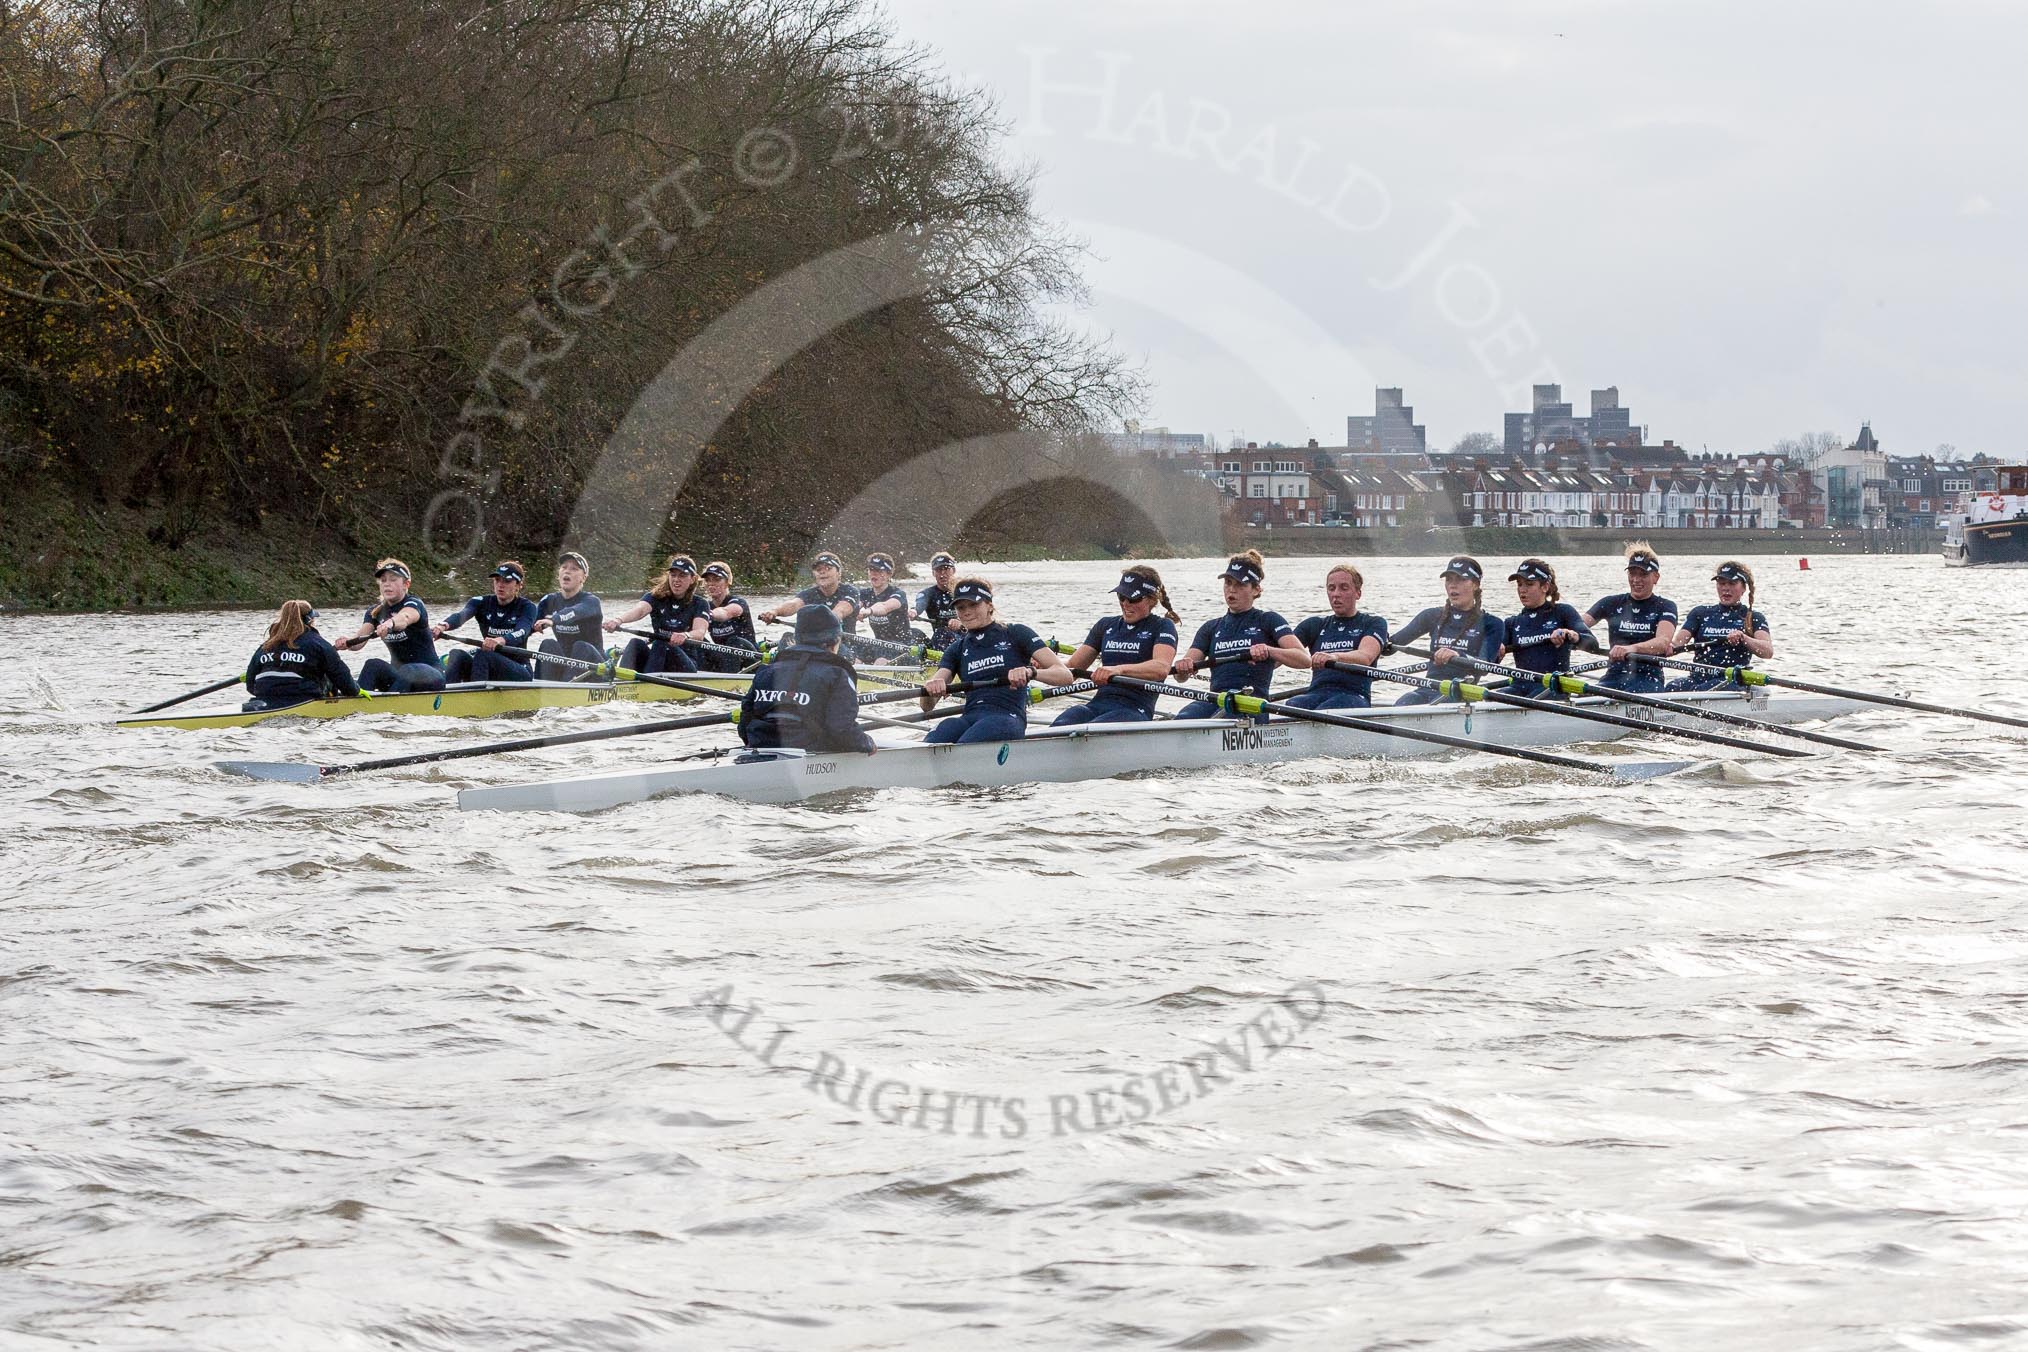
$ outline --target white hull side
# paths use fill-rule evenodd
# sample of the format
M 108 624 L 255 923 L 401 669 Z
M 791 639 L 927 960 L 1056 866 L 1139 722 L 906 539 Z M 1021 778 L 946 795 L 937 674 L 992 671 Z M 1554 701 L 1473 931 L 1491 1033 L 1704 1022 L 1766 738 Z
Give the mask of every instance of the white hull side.
M 1377 733 L 1307 722 L 1276 721 L 1264 726 L 1225 720 L 1089 726 L 1028 735 L 1025 739 L 960 746 L 905 745 L 866 755 L 783 756 L 740 764 L 679 768 L 646 767 L 638 771 L 465 790 L 457 798 L 461 809 L 590 812 L 677 793 L 706 793 L 765 803 L 793 802 L 828 794 L 889 788 L 990 787 L 1025 783 L 1077 781 L 1157 770 L 1194 770 L 1319 758 L 1391 758 L 1454 753 L 1453 748 Z M 1633 730 L 1507 706 L 1426 705 L 1355 711 L 1356 716 L 1503 746 L 1551 746 L 1618 739 Z M 1735 694 L 1702 693 L 1673 697 L 1778 724 L 1829 718 L 1863 706 L 1841 698 L 1786 693 L 1751 702 Z M 1602 707 L 1627 716 L 1720 730 L 1718 725 L 1653 710 L 1586 699 L 1578 707 Z

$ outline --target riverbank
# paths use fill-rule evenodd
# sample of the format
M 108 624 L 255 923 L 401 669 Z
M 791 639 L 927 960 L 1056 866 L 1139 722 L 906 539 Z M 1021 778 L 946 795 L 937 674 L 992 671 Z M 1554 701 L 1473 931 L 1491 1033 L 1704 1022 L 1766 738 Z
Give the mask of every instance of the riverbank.
M 1619 554 L 1631 540 L 1645 537 L 1661 554 L 1808 556 L 1812 554 L 1891 554 L 1938 555 L 1943 532 L 1923 528 L 1743 530 L 1688 529 L 1654 530 L 1579 528 L 1456 527 L 1427 530 L 1346 529 L 1336 528 L 1247 529 L 1241 536 L 1242 547 L 1259 548 L 1264 554 L 1341 555 L 1357 557 L 1480 555 L 1497 557 Z

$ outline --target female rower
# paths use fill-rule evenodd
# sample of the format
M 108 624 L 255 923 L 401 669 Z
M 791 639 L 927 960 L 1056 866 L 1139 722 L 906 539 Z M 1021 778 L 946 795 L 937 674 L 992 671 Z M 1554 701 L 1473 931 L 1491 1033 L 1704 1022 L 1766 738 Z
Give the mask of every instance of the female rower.
M 1423 610 L 1392 636 L 1391 644 L 1403 646 L 1427 635 L 1435 660 L 1424 673 L 1431 679 L 1473 681 L 1477 674 L 1455 659 L 1461 656 L 1485 662 L 1498 661 L 1504 634 L 1503 621 L 1483 610 L 1482 567 L 1472 556 L 1457 556 L 1450 559 L 1440 574 L 1445 592 L 1445 605 Z M 1413 688 L 1395 702 L 1403 706 L 1455 700 L 1455 696 L 1445 696 L 1430 688 Z
M 980 578 L 965 578 L 953 589 L 960 635 L 942 654 L 938 670 L 924 683 L 923 709 L 927 712 L 946 691 L 954 675 L 966 684 L 964 711 L 939 723 L 925 738 L 931 744 L 1014 740 L 1025 736 L 1025 688 L 1031 678 L 1053 687 L 1071 683 L 1073 676 L 1047 644 L 1028 626 L 1001 622 L 995 614 L 991 584 Z
M 746 599 L 732 592 L 732 575 L 726 562 L 713 560 L 702 569 L 702 583 L 710 608 L 707 613 L 709 642 L 721 647 L 742 649 L 753 654 L 752 662 L 760 659 L 751 608 Z M 749 664 L 725 653 L 705 652 L 698 655 L 699 669 L 716 672 L 735 672 Z
M 1090 723 L 1147 721 L 1153 718 L 1157 695 L 1110 684 L 1114 675 L 1150 681 L 1165 681 L 1173 664 L 1178 646 L 1177 615 L 1155 568 L 1142 564 L 1126 568 L 1112 592 L 1118 599 L 1119 615 L 1099 620 L 1067 661 L 1072 670 L 1086 670 L 1101 689 L 1089 702 L 1073 705 L 1054 720 L 1052 727 Z M 1152 613 L 1158 604 L 1164 613 L 1160 617 Z
M 858 590 L 843 583 L 842 563 L 835 554 L 824 552 L 816 556 L 811 565 L 813 584 L 759 616 L 761 622 L 771 624 L 794 614 L 803 606 L 817 604 L 830 608 L 840 621 L 842 631 L 848 638 L 855 633 L 860 610 Z
M 637 672 L 682 674 L 699 670 L 696 657 L 683 646 L 689 641 L 707 639 L 709 606 L 699 584 L 698 566 L 690 556 L 680 553 L 669 560 L 665 574 L 627 610 L 603 621 L 604 632 L 614 632 L 622 625 L 652 614 L 653 639 L 631 638 L 620 660 L 621 665 Z
M 932 585 L 918 593 L 913 609 L 916 615 L 930 626 L 931 632 L 927 646 L 941 650 L 957 637 L 956 610 L 953 592 L 956 581 L 956 562 L 951 554 L 940 551 L 931 557 Z
M 241 706 L 247 712 L 285 708 L 336 694 L 356 698 L 360 689 L 336 648 L 316 631 L 317 613 L 306 600 L 291 600 L 283 603 L 269 626 L 266 639 L 251 657 L 243 680 L 251 696 Z
M 861 606 L 868 619 L 868 630 L 875 639 L 912 646 L 920 637 L 910 626 L 912 615 L 907 594 L 894 583 L 894 561 L 889 555 L 875 552 L 867 557 L 868 582 L 859 589 Z
M 1751 666 L 1753 658 L 1772 659 L 1775 651 L 1767 618 L 1753 607 L 1755 581 L 1749 568 L 1733 560 L 1720 563 L 1713 576 L 1719 604 L 1693 607 L 1673 640 L 1676 652 L 1695 645 L 1699 664 L 1720 668 L 1743 668 Z M 1694 672 L 1665 686 L 1668 691 L 1739 689 L 1741 684 L 1721 671 Z
M 342 650 L 358 649 L 375 637 L 382 638 L 392 662 L 375 657 L 364 662 L 358 678 L 360 686 L 369 691 L 401 693 L 442 690 L 446 682 L 435 648 L 424 603 L 409 594 L 411 575 L 403 561 L 388 557 L 376 564 L 375 575 L 382 599 L 365 611 L 359 631 L 335 645 Z
M 499 650 L 505 648 L 525 649 L 538 616 L 536 604 L 522 595 L 526 572 L 517 560 L 502 560 L 490 574 L 492 597 L 473 596 L 456 612 L 431 628 L 432 638 L 439 638 L 476 616 L 483 646 L 476 650 L 462 648 L 449 652 L 443 661 L 447 683 L 482 682 L 528 682 L 534 678 L 529 666 Z
M 1265 698 L 1277 664 L 1308 669 L 1311 659 L 1286 620 L 1276 612 L 1257 608 L 1265 572 L 1264 559 L 1255 549 L 1231 557 L 1220 576 L 1227 613 L 1200 626 L 1190 647 L 1174 668 L 1187 681 L 1199 665 L 1210 662 L 1209 686 L 1213 695 L 1243 690 Z M 1217 700 L 1209 698 L 1192 701 L 1175 715 L 1180 719 L 1212 718 L 1221 715 Z
M 1371 678 L 1367 671 L 1378 661 L 1389 638 L 1385 619 L 1358 611 L 1358 605 L 1363 593 L 1363 577 L 1352 564 L 1340 562 L 1326 573 L 1325 586 L 1330 615 L 1309 617 L 1294 628 L 1296 638 L 1309 652 L 1314 673 L 1310 687 L 1284 701 L 1298 707 L 1316 710 L 1367 708 L 1371 702 Z
M 603 616 L 600 598 L 584 590 L 590 569 L 583 554 L 566 550 L 559 558 L 556 573 L 557 590 L 545 595 L 540 601 L 534 631 L 553 634 L 540 645 L 539 652 L 576 658 L 584 662 L 603 663 L 606 655 L 600 646 Z M 590 679 L 595 675 L 588 670 L 559 663 L 537 661 L 537 675 L 544 680 Z
M 1561 601 L 1554 570 L 1543 559 L 1525 558 L 1508 578 L 1516 583 L 1521 612 L 1504 620 L 1503 653 L 1508 663 L 1542 678 L 1533 682 L 1519 676 L 1513 680 L 1513 693 L 1529 698 L 1562 700 L 1567 697 L 1549 678 L 1569 670 L 1571 649 L 1582 644 L 1596 646 L 1580 615 L 1573 606 Z
M 1602 687 L 1634 693 L 1660 692 L 1666 679 L 1663 667 L 1648 658 L 1666 656 L 1671 650 L 1679 616 L 1674 602 L 1654 594 L 1660 574 L 1659 558 L 1645 540 L 1630 545 L 1625 552 L 1628 591 L 1599 599 L 1582 618 L 1587 629 L 1604 620 L 1608 627 L 1610 665 L 1595 683 Z

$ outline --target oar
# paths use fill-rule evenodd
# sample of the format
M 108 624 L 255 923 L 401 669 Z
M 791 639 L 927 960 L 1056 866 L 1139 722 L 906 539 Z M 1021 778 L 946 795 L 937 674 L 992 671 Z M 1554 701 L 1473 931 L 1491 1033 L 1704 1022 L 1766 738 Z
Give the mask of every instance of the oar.
M 1521 690 L 1532 684 L 1546 688 L 1552 685 L 1566 694 L 1598 696 L 1619 703 L 1651 708 L 1721 724 L 1773 733 L 1848 750 L 1881 751 L 1885 748 L 1849 739 L 1764 722 L 1684 702 L 1614 689 L 1564 673 L 1539 674 L 1460 655 L 1460 661 L 1474 670 L 1510 676 L 1510 689 Z M 1747 747 L 1788 755 L 1800 754 L 1794 749 L 1747 743 Z M 1420 657 L 1428 653 L 1406 646 L 1400 650 Z M 1672 735 L 1684 735 L 1689 729 L 1671 728 Z M 1703 732 L 1702 737 L 1717 740 L 1720 735 Z M 1665 730 L 1664 725 L 1654 724 L 1655 731 Z
M 1456 680 L 1438 680 L 1376 667 L 1370 672 L 1374 677 L 1430 689 L 1466 702 L 1486 701 L 1541 711 L 1582 721 L 1600 722 L 1646 732 L 1653 732 L 1752 751 L 1763 751 L 1780 756 L 1799 757 L 1811 754 L 1803 749 L 1754 742 L 1721 734 L 1693 730 L 1553 701 L 1527 698 L 1484 686 Z
M 159 711 L 204 695 L 216 692 L 241 683 L 245 680 L 243 673 L 198 688 L 164 701 L 133 711 L 133 716 Z
M 615 667 L 611 662 L 594 662 L 561 654 L 540 652 L 503 644 L 493 651 L 501 652 L 511 656 L 601 672 L 610 677 Z M 483 647 L 485 641 L 448 633 L 440 636 L 446 640 L 474 647 Z
M 335 765 L 230 761 L 215 762 L 217 769 L 258 779 L 279 782 L 314 783 L 337 775 L 602 740 L 720 725 L 736 721 L 736 713 L 719 713 L 598 730 L 482 744 L 427 753 Z
M 1250 714 L 1271 713 L 1298 720 L 1317 722 L 1390 736 L 1521 759 L 1562 768 L 1605 774 L 1624 781 L 1654 778 L 1688 768 L 1688 761 L 1607 764 L 1518 747 L 1501 746 L 1427 730 L 1396 726 L 1388 722 L 1304 708 L 1248 695 L 1223 692 L 1210 697 L 1226 710 Z M 1151 692 L 1194 700 L 1206 698 L 1194 690 L 1162 683 L 1117 676 L 1111 679 Z
M 768 655 L 756 649 L 750 649 L 715 643 L 690 637 L 686 633 L 683 644 L 674 646 L 694 648 L 698 650 L 738 658 L 750 664 L 764 662 Z M 654 631 L 647 631 L 621 626 L 617 632 L 644 639 L 668 641 Z
M 910 645 L 849 633 L 841 634 L 843 641 L 867 650 L 894 656 L 903 656 L 932 661 L 938 654 L 931 652 L 922 644 Z M 791 626 L 795 622 L 791 620 L 777 620 L 773 623 Z
M 1784 688 L 1848 699 L 1885 706 L 1952 716 L 2009 726 L 2028 728 L 2028 720 L 1973 709 L 1940 705 L 1866 691 L 1776 676 L 1754 668 L 1720 667 L 1673 659 L 1653 659 L 1665 666 L 1704 675 L 1718 675 L 1741 684 Z

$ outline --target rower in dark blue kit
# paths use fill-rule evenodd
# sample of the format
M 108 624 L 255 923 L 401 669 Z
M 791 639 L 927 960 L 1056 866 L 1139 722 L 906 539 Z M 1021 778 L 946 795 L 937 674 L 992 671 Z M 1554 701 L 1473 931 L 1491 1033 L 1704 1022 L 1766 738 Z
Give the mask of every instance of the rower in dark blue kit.
M 472 596 L 459 610 L 433 627 L 432 635 L 439 638 L 476 617 L 483 646 L 475 651 L 461 648 L 447 654 L 443 663 L 447 682 L 454 684 L 468 682 L 529 682 L 534 674 L 525 663 L 499 650 L 503 648 L 527 649 L 538 613 L 535 603 L 523 595 L 525 571 L 517 560 L 502 560 L 490 574 L 491 596 Z
M 1150 721 L 1154 716 L 1157 695 L 1110 685 L 1114 675 L 1150 681 L 1165 681 L 1174 662 L 1179 640 L 1174 621 L 1178 619 L 1156 569 L 1142 563 L 1126 569 L 1113 590 L 1120 614 L 1097 621 L 1066 662 L 1075 671 L 1089 670 L 1089 677 L 1102 688 L 1089 702 L 1072 706 L 1057 717 L 1051 726 L 1069 726 L 1090 723 Z M 1165 614 L 1152 613 L 1158 603 Z
M 1582 618 L 1573 606 L 1561 601 L 1554 569 L 1541 558 L 1524 559 L 1508 579 L 1515 582 L 1522 611 L 1504 621 L 1503 650 L 1507 663 L 1542 677 L 1569 671 L 1571 650 L 1581 645 L 1596 646 Z M 1547 681 L 1531 682 L 1519 676 L 1513 680 L 1512 693 L 1528 698 L 1564 700 L 1565 694 Z
M 1201 626 L 1175 669 L 1178 676 L 1188 681 L 1198 666 L 1210 662 L 1209 688 L 1214 693 L 1243 692 L 1266 697 L 1276 665 L 1309 669 L 1310 657 L 1283 616 L 1258 606 L 1265 574 L 1264 559 L 1256 550 L 1232 556 L 1220 575 L 1227 612 Z M 1175 715 L 1179 719 L 1196 719 L 1222 716 L 1215 699 L 1199 699 L 1188 704 Z
M 820 605 L 830 609 L 839 620 L 843 634 L 849 637 L 855 633 L 861 608 L 858 589 L 843 582 L 843 562 L 834 554 L 826 552 L 816 555 L 811 564 L 812 584 L 759 617 L 763 623 L 773 623 L 796 613 L 807 605 Z
M 895 564 L 891 556 L 876 552 L 867 557 L 868 582 L 859 589 L 860 605 L 868 621 L 868 630 L 873 637 L 887 642 L 913 645 L 920 637 L 910 625 L 912 614 L 908 595 L 894 583 Z
M 701 576 L 709 607 L 707 632 L 710 643 L 721 647 L 741 649 L 752 654 L 750 662 L 726 653 L 705 652 L 698 655 L 700 669 L 713 672 L 737 672 L 760 658 L 751 605 L 733 591 L 733 577 L 728 564 L 715 559 L 704 566 Z
M 647 615 L 655 637 L 651 640 L 631 638 L 620 660 L 621 665 L 636 672 L 685 674 L 699 670 L 699 663 L 686 645 L 693 640 L 704 641 L 708 638 L 710 604 L 700 584 L 698 565 L 688 554 L 678 554 L 670 559 L 664 575 L 628 609 L 603 621 L 603 629 L 609 633 Z
M 1734 560 L 1720 564 L 1712 576 L 1719 604 L 1693 607 L 1674 638 L 1675 651 L 1696 648 L 1695 662 L 1721 668 L 1750 668 L 1755 657 L 1771 660 L 1775 650 L 1767 617 L 1753 607 L 1755 581 L 1749 568 Z M 1668 691 L 1737 690 L 1742 686 L 1722 671 L 1706 673 L 1694 672 L 1665 686 Z
M 932 585 L 918 593 L 914 606 L 916 617 L 927 623 L 932 631 L 927 645 L 933 649 L 942 649 L 958 636 L 954 590 L 957 576 L 956 561 L 950 553 L 940 551 L 931 557 Z
M 600 645 L 603 639 L 603 612 L 599 598 L 585 590 L 589 572 L 588 560 L 579 552 L 567 551 L 560 556 L 556 571 L 557 590 L 545 595 L 539 603 L 535 632 L 553 635 L 541 643 L 538 651 L 596 663 L 603 662 L 606 656 Z M 538 678 L 552 681 L 597 678 L 597 673 L 559 663 L 537 661 Z
M 960 634 L 942 653 L 939 668 L 924 684 L 923 710 L 931 709 L 956 678 L 966 686 L 963 712 L 938 724 L 925 739 L 932 744 L 1014 740 L 1025 736 L 1026 687 L 1031 678 L 1055 686 L 1070 684 L 1073 676 L 1044 640 L 1026 625 L 1003 623 L 995 613 L 991 583 L 980 577 L 960 579 L 953 590 Z
M 1498 661 L 1504 635 L 1503 620 L 1486 612 L 1483 606 L 1483 567 L 1471 556 L 1454 556 L 1440 573 L 1445 592 L 1445 605 L 1422 610 L 1390 638 L 1393 645 L 1406 645 L 1426 636 L 1436 660 L 1425 672 L 1433 680 L 1476 681 L 1476 673 L 1455 660 L 1460 655 L 1487 662 Z M 1398 706 L 1457 701 L 1456 695 L 1446 696 L 1432 688 L 1421 687 L 1412 689 L 1395 701 Z
M 1295 627 L 1296 638 L 1310 652 L 1313 671 L 1311 687 L 1282 701 L 1297 707 L 1318 710 L 1365 708 L 1371 705 L 1371 667 L 1378 661 L 1389 638 L 1385 619 L 1358 610 L 1363 591 L 1363 577 L 1351 563 L 1338 563 L 1326 573 L 1325 586 L 1330 614 L 1307 618 Z
M 279 709 L 335 695 L 357 697 L 361 691 L 336 648 L 315 629 L 317 613 L 306 600 L 291 600 L 282 604 L 268 629 L 266 638 L 250 660 L 243 680 L 250 695 L 242 707 L 245 712 Z
M 378 636 L 384 643 L 392 662 L 375 657 L 364 662 L 357 681 L 367 691 L 404 693 L 442 690 L 446 682 L 433 641 L 425 604 L 409 594 L 411 572 L 401 560 L 387 557 L 376 564 L 375 575 L 382 599 L 365 611 L 359 631 L 334 645 L 343 650 L 355 650 Z
M 841 627 L 835 613 L 823 606 L 810 606 L 796 616 L 795 641 L 757 671 L 741 704 L 739 735 L 749 750 L 792 748 L 820 755 L 847 752 L 874 753 L 875 745 L 858 722 L 857 684 L 853 663 L 839 654 Z
M 1597 686 L 1634 693 L 1660 692 L 1665 682 L 1665 669 L 1655 661 L 1642 659 L 1668 656 L 1679 620 L 1675 602 L 1655 594 L 1661 569 L 1657 555 L 1646 541 L 1637 541 L 1625 550 L 1628 591 L 1599 599 L 1583 617 L 1587 629 L 1603 620 L 1608 626 L 1610 666 L 1594 681 Z

